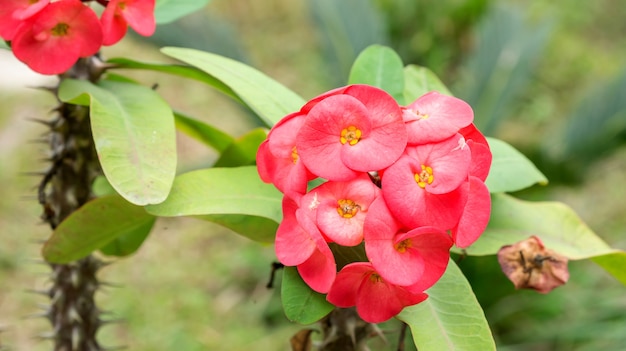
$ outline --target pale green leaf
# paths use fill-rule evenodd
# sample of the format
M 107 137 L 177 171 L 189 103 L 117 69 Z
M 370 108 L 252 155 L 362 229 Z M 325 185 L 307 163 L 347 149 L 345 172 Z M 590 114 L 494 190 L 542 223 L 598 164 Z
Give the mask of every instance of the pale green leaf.
M 451 92 L 447 88 L 434 73 L 427 68 L 414 65 L 409 65 L 404 68 L 404 97 L 407 105 L 411 103 L 421 96 L 431 91 L 436 91 L 442 94 L 452 96 Z
M 284 267 L 284 271 L 281 289 L 281 294 L 284 312 L 287 317 L 290 321 L 302 324 L 310 324 L 318 321 L 329 313 L 334 309 L 333 305 L 326 301 L 325 295 L 315 292 L 303 281 L 295 267 Z
M 404 77 L 402 60 L 396 52 L 387 47 L 379 45 L 372 45 L 361 52 L 354 62 L 350 72 L 349 80 L 349 84 L 365 84 L 381 88 L 391 95 L 399 104 L 404 105 Z
M 59 98 L 65 102 L 90 106 L 91 126 L 96 150 L 105 175 L 115 190 L 130 202 L 140 205 L 162 202 L 168 195 L 176 170 L 176 147 L 174 118 L 168 104 L 151 89 L 136 84 L 108 81 L 101 81 L 98 85 L 82 80 L 63 80 L 59 88 Z
M 256 69 L 237 61 L 210 53 L 192 49 L 167 47 L 161 50 L 164 54 L 196 67 L 216 78 L 232 89 L 246 105 L 256 113 L 268 126 L 272 126 L 286 115 L 300 110 L 305 102 L 302 98 L 281 84 Z
M 222 152 L 234 142 L 234 138 L 222 131 L 210 125 L 182 114 L 178 112 L 174 112 L 175 120 L 177 129 L 199 141 L 213 148 L 218 152 Z
M 172 22 L 182 17 L 192 13 L 202 8 L 208 4 L 209 0 L 156 0 L 154 13 L 155 19 L 157 24 L 164 24 Z
M 104 246 L 119 237 L 136 232 L 149 232 L 155 218 L 147 213 L 143 208 L 132 204 L 116 194 L 95 199 L 85 204 L 65 219 L 56 229 L 43 248 L 43 256 L 48 262 L 57 263 L 66 263 L 79 259 Z
M 203 219 L 212 220 L 254 240 L 261 241 L 269 241 L 268 238 L 273 239 L 278 223 L 282 220 L 282 199 L 283 195 L 270 184 L 262 183 L 254 166 L 231 168 L 213 168 L 194 171 L 176 177 L 170 196 L 163 203 L 147 206 L 146 210 L 150 213 L 157 216 L 197 216 Z
M 527 157 L 507 143 L 501 140 L 493 138 L 487 138 L 493 157 L 489 174 L 485 182 L 491 193 L 504 192 L 511 192 L 523 189 L 531 186 L 534 184 L 546 185 L 548 180 Z
M 447 270 L 440 280 L 432 287 L 426 291 L 429 296 L 427 300 L 417 305 L 406 308 L 396 317 L 409 325 L 415 344 L 420 351 L 484 351 L 497 350 L 483 311 L 476 298 L 469 283 L 454 261 L 450 260 Z

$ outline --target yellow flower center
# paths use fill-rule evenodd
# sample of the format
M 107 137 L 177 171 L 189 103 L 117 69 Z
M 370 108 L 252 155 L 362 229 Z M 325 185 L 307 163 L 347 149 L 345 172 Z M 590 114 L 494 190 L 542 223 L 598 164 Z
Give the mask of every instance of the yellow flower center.
M 357 127 L 353 126 L 349 126 L 341 131 L 340 138 L 341 143 L 344 144 L 348 143 L 349 145 L 353 145 L 357 144 L 360 139 L 362 135 L 362 132 Z
M 412 243 L 410 239 L 406 239 L 394 245 L 395 249 L 400 253 L 405 253 L 412 245 Z
M 51 34 L 55 36 L 66 36 L 69 29 L 69 25 L 65 23 L 58 23 L 56 26 L 51 29 Z
M 297 152 L 296 146 L 292 147 L 291 156 L 293 164 L 296 164 L 299 158 L 299 156 Z
M 383 282 L 383 281 L 382 277 L 378 274 L 376 273 L 372 273 L 369 278 L 372 283 L 378 283 Z
M 430 184 L 434 181 L 434 177 L 432 168 L 428 166 L 422 165 L 421 164 L 422 171 L 419 173 L 415 173 L 414 177 L 416 182 L 421 188 L 425 188 L 426 186 Z
M 353 201 L 348 199 L 340 199 L 342 200 L 338 200 L 338 205 L 337 210 L 338 214 L 344 218 L 351 218 L 355 216 L 360 209 L 359 205 Z

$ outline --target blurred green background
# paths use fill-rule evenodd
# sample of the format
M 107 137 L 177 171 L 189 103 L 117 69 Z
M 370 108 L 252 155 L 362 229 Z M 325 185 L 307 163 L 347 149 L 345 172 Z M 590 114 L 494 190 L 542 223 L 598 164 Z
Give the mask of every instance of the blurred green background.
M 229 56 L 255 66 L 308 99 L 346 82 L 350 66 L 359 51 L 373 43 L 387 44 L 399 52 L 405 63 L 425 65 L 435 71 L 455 94 L 473 105 L 478 126 L 487 134 L 506 140 L 526 153 L 552 181 L 548 187 L 535 187 L 516 194 L 526 199 L 563 201 L 572 206 L 599 235 L 616 248 L 626 249 L 626 192 L 622 190 L 626 177 L 626 11 L 623 0 L 576 1 L 414 0 L 265 0 L 213 0 L 205 10 L 159 28 L 154 38 L 132 37 L 102 52 L 107 57 L 131 55 L 140 61 L 164 61 L 157 48 L 166 45 L 192 47 Z M 186 219 L 158 220 L 155 230 L 137 254 L 104 268 L 100 278 L 111 283 L 97 296 L 102 306 L 117 323 L 102 328 L 100 339 L 105 346 L 126 346 L 132 350 L 289 350 L 288 338 L 303 326 L 290 324 L 283 316 L 276 290 L 265 289 L 274 255 L 272 247 L 258 245 L 213 224 Z M 49 350 L 51 345 L 36 338 L 50 328 L 43 319 L 29 318 L 47 300 L 27 290 L 46 287 L 48 268 L 38 263 L 40 242 L 50 234 L 48 228 L 39 224 L 39 208 L 34 197 L 38 179 L 23 173 L 45 170 L 46 145 L 34 142 L 46 129 L 27 120 L 31 118 L 49 118 L 56 101 L 50 94 L 25 86 L 54 85 L 54 78 L 41 78 L 18 66 L 5 51 L 0 58 L 0 179 L 2 186 L 0 205 L 0 344 L 12 350 Z M 626 288 L 590 261 L 570 262 L 571 276 L 569 283 L 544 296 L 531 291 L 515 291 L 499 269 L 495 257 L 465 258 L 460 264 L 471 282 L 493 330 L 499 350 L 517 351 L 568 350 L 626 350 Z M 150 85 L 158 83 L 158 90 L 174 108 L 238 136 L 260 123 L 250 114 L 199 83 L 143 72 L 122 72 Z M 191 139 L 179 135 L 180 172 L 211 165 L 216 155 Z M 396 343 L 391 335 L 389 344 L 377 343 L 371 349 L 391 349 Z

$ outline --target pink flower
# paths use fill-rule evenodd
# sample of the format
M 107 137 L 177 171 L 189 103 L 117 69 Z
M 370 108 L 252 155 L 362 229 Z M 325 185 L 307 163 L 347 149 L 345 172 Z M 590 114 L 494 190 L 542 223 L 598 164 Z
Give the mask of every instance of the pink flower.
M 477 177 L 483 181 L 485 181 L 489 172 L 492 160 L 492 154 L 488 142 L 482 133 L 477 129 L 473 123 L 463 128 L 458 132 L 464 136 L 471 151 L 472 159 L 469 174 Z
M 328 245 L 315 224 L 310 209 L 300 209 L 297 201 L 285 196 L 283 200 L 283 220 L 278 229 L 275 242 L 275 252 L 280 262 L 288 266 L 296 266 L 302 278 L 312 289 L 321 293 L 327 293 L 335 278 L 336 268 L 334 257 Z
M 337 182 L 329 181 L 317 187 L 303 197 L 302 204 L 315 212 L 316 225 L 329 240 L 343 246 L 354 246 L 360 244 L 363 238 L 363 225 L 366 217 L 369 212 L 369 206 L 381 193 L 379 188 L 371 182 L 370 178 L 365 174 L 361 174 L 355 179 L 344 182 Z
M 44 74 L 58 74 L 66 71 L 81 57 L 91 56 L 99 50 L 102 42 L 102 33 L 99 21 L 92 9 L 84 5 L 78 0 L 62 0 L 57 2 L 51 3 L 32 16 L 23 21 L 17 30 L 12 42 L 12 48 L 15 56 L 35 71 Z
M 412 146 L 408 146 L 403 156 L 385 171 L 382 177 L 382 190 L 385 201 L 392 214 L 404 227 L 413 228 L 424 226 L 431 226 L 446 230 L 453 228 L 458 222 L 466 203 L 469 189 L 468 176 L 471 158 L 471 152 L 464 139 L 459 133 L 452 137 L 437 143 Z
M 101 17 L 101 21 L 104 34 L 103 45 L 113 45 L 123 38 L 127 30 L 127 26 L 131 27 L 139 34 L 145 36 L 149 36 L 153 34 L 156 28 L 154 13 L 155 0 L 110 0 Z
M 466 248 L 476 241 L 486 228 L 489 221 L 491 209 L 491 202 L 490 193 L 483 181 L 479 178 L 474 176 L 470 176 L 469 181 L 469 189 L 468 198 L 458 223 L 451 231 L 452 237 L 455 245 L 461 248 Z
M 392 284 L 384 280 L 376 271 L 370 263 L 357 262 L 346 265 L 338 274 L 327 296 L 327 300 L 338 307 L 345 308 L 355 306 L 362 319 L 370 323 L 378 323 L 386 321 L 399 313 L 404 307 L 417 304 L 428 298 L 426 293 L 413 293 L 400 286 Z
M 365 246 L 367 256 L 375 269 L 386 282 L 402 286 L 412 286 L 409 290 L 421 292 L 433 285 L 445 272 L 449 259 L 449 250 L 452 245 L 452 241 L 449 235 L 442 230 L 432 227 L 421 227 L 410 230 L 404 230 L 400 224 L 394 219 L 382 198 L 378 198 L 370 207 L 370 212 L 365 222 L 364 232 Z
M 473 112 L 470 106 L 464 101 L 451 96 L 442 95 L 434 91 L 425 94 L 409 105 L 403 108 L 403 118 L 408 131 L 408 144 L 421 144 L 441 141 L 455 135 L 462 128 L 470 124 L 473 120 Z
M 48 5 L 49 0 L 40 0 L 34 2 L 30 0 L 3 0 L 0 4 L 0 35 L 4 40 L 11 41 L 15 34 L 19 25 L 26 19 L 32 16 Z
M 364 85 L 355 85 L 336 90 L 331 94 L 325 94 L 310 110 L 306 119 L 297 136 L 296 145 L 299 154 L 306 167 L 313 173 L 328 180 L 343 181 L 354 178 L 361 172 L 376 171 L 389 166 L 401 155 L 406 145 L 406 131 L 399 106 L 389 94 L 377 88 Z
M 296 148 L 296 137 L 299 130 L 304 121 L 304 115 L 300 113 L 294 113 L 283 118 L 270 132 L 267 139 L 261 144 L 257 153 L 257 163 L 259 175 L 264 182 L 272 183 L 282 192 L 286 194 L 296 193 L 301 194 L 305 194 L 307 187 L 307 182 L 315 177 L 304 165 L 301 161 Z

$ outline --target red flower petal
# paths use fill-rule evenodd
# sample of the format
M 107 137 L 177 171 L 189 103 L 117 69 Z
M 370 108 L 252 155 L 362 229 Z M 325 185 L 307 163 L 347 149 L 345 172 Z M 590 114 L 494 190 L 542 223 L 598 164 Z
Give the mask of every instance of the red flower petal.
M 304 218 L 299 222 L 296 216 L 297 204 L 290 198 L 286 196 L 283 199 L 283 219 L 276 233 L 275 246 L 276 255 L 279 261 L 285 265 L 290 266 L 295 266 L 300 264 L 309 259 L 316 249 L 315 235 L 322 236 L 310 219 Z M 300 223 L 304 223 L 301 227 Z
M 44 7 L 48 5 L 49 0 L 40 0 L 33 3 L 31 0 L 3 0 L 0 6 L 0 35 L 4 40 L 11 41 L 15 35 L 20 25 L 23 21 L 41 11 Z
M 469 196 L 462 215 L 457 225 L 452 231 L 452 237 L 457 247 L 466 248 L 476 241 L 486 228 L 489 221 L 491 209 L 491 200 L 489 191 L 483 181 L 477 177 L 471 176 L 470 179 Z

